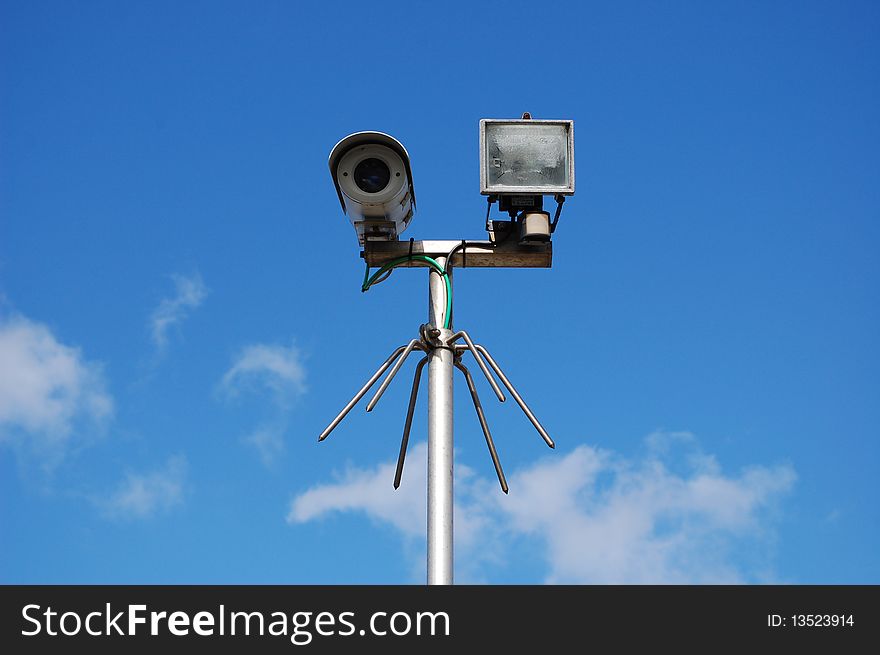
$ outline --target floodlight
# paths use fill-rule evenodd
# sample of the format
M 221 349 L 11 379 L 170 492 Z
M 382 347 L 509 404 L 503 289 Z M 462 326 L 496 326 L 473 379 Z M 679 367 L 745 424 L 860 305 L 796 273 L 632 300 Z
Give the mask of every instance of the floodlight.
M 573 120 L 538 120 L 526 119 L 516 120 L 482 119 L 480 123 L 480 159 L 481 193 L 485 195 L 574 195 L 574 163 Z
M 519 243 L 523 245 L 540 245 L 549 242 L 556 225 L 565 197 L 574 194 L 573 120 L 532 120 L 530 113 L 524 113 L 522 119 L 481 119 L 480 124 L 480 163 L 481 193 L 488 196 L 490 205 L 497 200 L 501 211 L 506 211 L 519 229 Z M 558 204 L 555 218 L 551 221 L 550 214 L 543 209 L 544 195 L 554 196 Z M 487 230 L 494 233 L 493 224 L 487 223 Z

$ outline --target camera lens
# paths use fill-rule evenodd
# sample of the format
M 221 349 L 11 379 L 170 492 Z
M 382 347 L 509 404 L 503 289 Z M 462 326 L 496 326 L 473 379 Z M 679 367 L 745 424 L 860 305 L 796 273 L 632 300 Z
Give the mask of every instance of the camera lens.
M 363 191 L 369 193 L 377 193 L 383 190 L 388 184 L 390 180 L 390 171 L 386 163 L 381 160 L 376 158 L 367 158 L 362 161 L 355 167 L 354 174 L 354 180 L 357 186 Z

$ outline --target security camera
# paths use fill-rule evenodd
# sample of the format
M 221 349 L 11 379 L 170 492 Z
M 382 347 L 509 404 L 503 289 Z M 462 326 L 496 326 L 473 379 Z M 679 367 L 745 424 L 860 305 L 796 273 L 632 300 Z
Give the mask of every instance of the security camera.
M 329 155 L 329 167 L 343 211 L 347 214 L 355 229 L 361 246 L 371 240 L 395 240 L 409 225 L 415 210 L 415 200 L 409 156 L 403 145 L 390 135 L 373 131 L 365 131 L 352 134 L 339 141 Z

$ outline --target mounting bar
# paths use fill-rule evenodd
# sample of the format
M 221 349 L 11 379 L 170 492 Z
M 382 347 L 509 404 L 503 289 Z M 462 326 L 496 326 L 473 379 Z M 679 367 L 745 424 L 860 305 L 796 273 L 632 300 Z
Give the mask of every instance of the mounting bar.
M 460 249 L 452 256 L 452 264 L 457 268 L 499 268 L 503 267 L 518 268 L 550 268 L 552 263 L 552 243 L 537 245 L 521 245 L 512 238 L 497 244 L 487 241 L 467 241 L 465 253 Z M 361 255 L 371 267 L 379 267 L 392 260 L 412 254 L 426 255 L 433 258 L 446 257 L 453 248 L 461 244 L 461 241 L 443 240 L 412 241 L 412 249 L 409 241 L 367 241 Z M 418 262 L 400 266 L 422 266 Z

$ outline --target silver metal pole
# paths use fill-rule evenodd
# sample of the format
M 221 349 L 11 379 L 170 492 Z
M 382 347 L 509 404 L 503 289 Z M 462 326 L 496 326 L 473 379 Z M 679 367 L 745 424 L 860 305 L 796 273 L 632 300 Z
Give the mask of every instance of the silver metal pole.
M 435 348 L 432 352 L 429 364 L 427 509 L 427 584 L 432 585 L 451 585 L 453 581 L 453 372 L 454 354 L 451 348 Z M 429 273 L 429 323 L 441 330 L 440 339 L 445 343 L 452 335 L 451 330 L 443 327 L 446 316 L 446 286 L 442 276 L 431 269 Z M 446 259 L 440 256 L 437 260 L 441 267 L 445 267 Z

